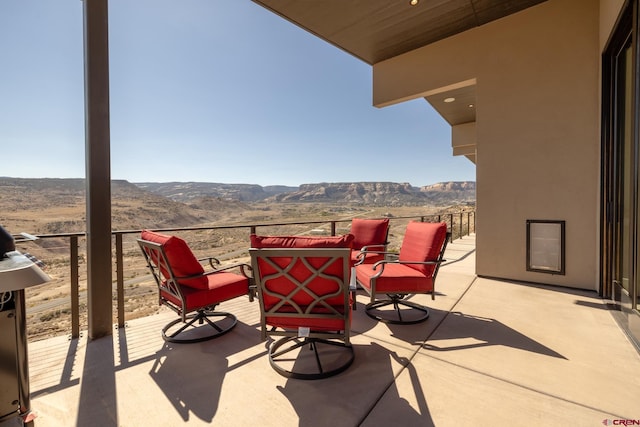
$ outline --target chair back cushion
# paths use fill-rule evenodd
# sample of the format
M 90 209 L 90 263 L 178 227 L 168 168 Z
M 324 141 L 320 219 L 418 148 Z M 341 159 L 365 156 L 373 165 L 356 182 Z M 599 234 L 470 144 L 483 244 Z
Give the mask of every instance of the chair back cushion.
M 399 261 L 417 261 L 421 262 L 428 261 L 436 261 L 440 254 L 444 245 L 447 234 L 447 226 L 445 222 L 437 223 L 432 223 L 412 221 L 408 224 L 399 255 Z M 431 277 L 436 269 L 436 264 L 427 265 L 421 264 L 408 264 L 408 266 L 417 270 L 426 276 Z
M 198 289 L 208 289 L 208 279 L 204 276 L 188 279 L 180 279 L 181 277 L 203 275 L 204 269 L 192 252 L 187 243 L 182 239 L 176 236 L 171 236 L 147 230 L 143 230 L 141 234 L 141 239 L 161 244 L 166 255 L 170 267 L 176 279 L 182 285 Z M 165 280 L 170 279 L 170 274 L 166 269 L 161 266 L 161 270 Z M 158 264 L 158 260 L 152 258 L 153 262 Z
M 353 218 L 351 224 L 351 228 L 350 233 L 354 236 L 353 245 L 353 249 L 360 250 L 362 247 L 370 245 L 379 245 L 384 246 L 388 237 L 389 219 L 365 219 Z
M 338 236 L 263 236 L 252 234 L 250 238 L 252 248 L 260 249 L 265 248 L 352 248 L 353 235 L 349 234 Z

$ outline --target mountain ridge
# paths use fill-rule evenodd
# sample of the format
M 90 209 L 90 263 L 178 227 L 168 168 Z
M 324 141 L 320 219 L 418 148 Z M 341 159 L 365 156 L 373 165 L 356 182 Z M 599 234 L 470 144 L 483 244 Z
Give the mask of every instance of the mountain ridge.
M 192 200 L 207 197 L 218 197 L 231 200 L 250 202 L 263 200 L 275 194 L 289 191 L 293 191 L 298 188 L 279 185 L 261 186 L 257 184 L 234 184 L 199 182 L 192 181 L 182 182 L 174 181 L 172 182 L 138 182 L 133 184 L 147 191 L 158 194 L 176 201 L 184 202 L 188 202 Z
M 222 221 L 228 222 L 267 221 L 276 216 L 288 215 L 299 216 L 301 211 L 322 211 L 329 206 L 361 209 L 367 207 L 434 207 L 469 206 L 475 204 L 475 182 L 470 181 L 437 183 L 429 186 L 415 187 L 407 183 L 376 182 L 303 184 L 299 187 L 277 186 L 264 187 L 252 184 L 186 183 L 157 183 L 141 185 L 124 180 L 113 180 L 111 184 L 111 203 L 112 228 L 119 229 L 182 227 Z M 0 177 L 0 224 L 12 231 L 27 231 L 33 234 L 52 234 L 85 231 L 86 188 L 85 180 L 80 178 L 16 178 Z
M 475 181 L 448 181 L 420 187 L 415 187 L 408 183 L 382 182 L 327 182 L 303 184 L 298 187 L 284 186 L 262 186 L 255 184 L 230 184 L 195 182 L 133 183 L 146 191 L 161 195 L 175 201 L 187 202 L 202 198 L 218 198 L 246 202 L 305 202 L 326 203 L 344 202 L 356 204 L 389 205 L 389 206 L 430 204 L 441 205 L 475 202 Z

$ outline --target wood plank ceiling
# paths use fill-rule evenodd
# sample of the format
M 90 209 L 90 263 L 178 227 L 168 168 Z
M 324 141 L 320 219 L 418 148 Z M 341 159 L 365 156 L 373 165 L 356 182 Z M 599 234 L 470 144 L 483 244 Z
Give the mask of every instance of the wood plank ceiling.
M 371 65 L 409 51 L 520 11 L 547 0 L 419 0 L 415 6 L 410 5 L 410 0 L 252 0 L 262 6 L 345 51 Z

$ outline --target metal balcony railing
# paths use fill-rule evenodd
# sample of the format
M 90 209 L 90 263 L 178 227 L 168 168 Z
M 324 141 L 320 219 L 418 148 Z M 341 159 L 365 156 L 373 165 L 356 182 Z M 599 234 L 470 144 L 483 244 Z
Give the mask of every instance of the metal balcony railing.
M 31 341 L 70 331 L 70 338 L 80 337 L 82 313 L 86 313 L 86 292 L 81 284 L 87 282 L 85 233 L 36 234 L 37 240 L 16 239 L 17 250 L 28 252 L 44 261 L 46 270 L 53 278 L 52 282 L 35 288 L 27 296 L 28 335 Z M 352 219 L 330 219 L 326 220 L 188 227 L 161 228 L 154 231 L 178 234 L 186 240 L 197 256 L 213 255 L 224 261 L 248 259 L 248 249 L 249 234 L 305 234 L 334 235 L 347 233 Z M 134 298 L 146 298 L 157 303 L 157 291 L 143 261 L 136 239 L 142 230 L 120 230 L 112 232 L 114 245 L 113 251 L 114 281 L 113 299 L 115 319 L 113 324 L 123 328 L 127 319 L 126 307 Z M 475 210 L 452 213 L 390 217 L 390 249 L 398 250 L 405 228 L 408 221 L 446 222 L 453 240 L 475 232 Z M 46 291 L 53 295 L 42 296 Z M 138 290 L 144 282 L 143 291 Z M 137 316 L 132 312 L 129 316 Z

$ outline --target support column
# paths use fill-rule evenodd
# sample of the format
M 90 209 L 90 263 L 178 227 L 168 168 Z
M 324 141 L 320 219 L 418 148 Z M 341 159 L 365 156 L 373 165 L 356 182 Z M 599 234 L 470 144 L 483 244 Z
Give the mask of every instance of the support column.
M 109 82 L 108 19 L 108 0 L 83 0 L 84 29 L 85 101 L 86 198 L 88 297 L 87 295 L 89 339 L 95 339 L 111 334 L 113 326 L 112 303 L 111 216 L 110 157 Z

